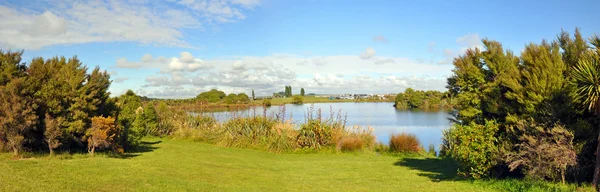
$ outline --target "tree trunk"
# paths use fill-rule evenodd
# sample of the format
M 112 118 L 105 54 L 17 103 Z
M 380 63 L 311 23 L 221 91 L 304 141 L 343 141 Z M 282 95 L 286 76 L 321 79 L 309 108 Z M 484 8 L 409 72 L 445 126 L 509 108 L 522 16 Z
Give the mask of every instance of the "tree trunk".
M 91 156 L 94 157 L 95 147 L 92 147 L 91 152 Z
M 598 143 L 596 151 L 596 159 L 594 173 L 592 184 L 592 185 L 597 192 L 598 190 L 598 180 L 600 176 L 600 131 L 599 129 L 598 142 Z
M 562 183 L 564 186 L 565 182 L 565 173 L 566 167 L 563 169 L 561 169 L 561 175 Z
M 53 148 L 49 145 L 49 148 L 50 156 L 53 156 L 54 154 Z

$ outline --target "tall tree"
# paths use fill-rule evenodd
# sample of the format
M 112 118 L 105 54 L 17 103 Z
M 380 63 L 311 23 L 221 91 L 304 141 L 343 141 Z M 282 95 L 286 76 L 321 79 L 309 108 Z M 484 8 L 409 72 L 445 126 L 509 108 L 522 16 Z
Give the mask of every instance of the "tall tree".
M 16 157 L 22 150 L 25 139 L 24 135 L 28 130 L 33 128 L 37 120 L 37 117 L 34 112 L 33 106 L 33 98 L 23 94 L 25 85 L 25 77 L 20 77 L 22 78 L 13 79 L 5 86 L 0 86 L 0 136 L 2 137 L 0 142 L 6 143 L 13 152 Z
M 252 89 L 252 100 L 255 100 L 255 96 L 254 89 Z
M 573 69 L 571 75 L 572 81 L 576 88 L 576 93 L 583 104 L 587 105 L 588 110 L 590 110 L 600 117 L 600 55 L 598 51 L 600 48 L 600 36 L 595 36 L 590 39 L 590 41 L 595 47 L 597 51 L 590 51 L 583 55 L 582 56 L 577 64 Z M 596 150 L 596 155 L 595 168 L 594 168 L 592 185 L 596 188 L 598 187 L 598 181 L 600 178 L 600 132 L 599 130 L 598 139 L 598 144 Z
M 301 96 L 305 96 L 305 92 L 304 88 L 301 88 L 300 93 Z

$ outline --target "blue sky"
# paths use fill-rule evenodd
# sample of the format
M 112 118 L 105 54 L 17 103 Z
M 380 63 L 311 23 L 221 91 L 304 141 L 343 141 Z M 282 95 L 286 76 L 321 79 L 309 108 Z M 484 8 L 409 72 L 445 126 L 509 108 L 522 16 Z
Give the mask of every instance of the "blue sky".
M 112 1 L 13 1 L 0 1 L 0 49 L 25 49 L 25 62 L 36 56 L 48 57 L 63 55 L 69 57 L 77 55 L 83 63 L 91 68 L 99 66 L 112 74 L 113 83 L 110 90 L 116 96 L 131 88 L 141 95 L 164 98 L 187 98 L 214 87 L 229 92 L 249 92 L 253 89 L 260 95 L 266 95 L 283 90 L 284 85 L 291 85 L 298 93 L 300 86 L 313 93 L 395 93 L 407 88 L 444 90 L 445 80 L 451 73 L 451 60 L 468 48 L 481 47 L 480 39 L 485 37 L 502 42 L 504 46 L 518 53 L 528 43 L 555 38 L 562 28 L 572 33 L 575 27 L 580 27 L 582 34 L 587 37 L 600 31 L 596 10 L 600 5 L 599 1 L 345 1 L 324 0 L 292 1 L 250 0 L 218 0 L 210 1 L 188 0 L 147 1 L 143 0 Z

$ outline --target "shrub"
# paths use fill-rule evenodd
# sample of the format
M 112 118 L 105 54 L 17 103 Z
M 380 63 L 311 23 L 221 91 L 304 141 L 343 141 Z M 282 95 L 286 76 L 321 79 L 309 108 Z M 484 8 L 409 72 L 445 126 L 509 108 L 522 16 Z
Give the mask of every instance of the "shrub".
M 319 119 L 311 119 L 305 123 L 300 126 L 299 134 L 297 140 L 298 145 L 301 147 L 305 147 L 317 149 L 332 143 L 334 129 L 341 129 L 333 123 L 328 123 Z
M 513 171 L 518 168 L 530 179 L 545 179 L 547 178 L 556 180 L 560 176 L 562 183 L 565 183 L 565 173 L 568 166 L 572 166 L 576 164 L 576 154 L 573 145 L 573 135 L 561 125 L 556 125 L 549 129 L 546 129 L 534 123 L 521 121 L 514 128 L 523 133 L 519 138 L 519 142 L 516 146 L 517 150 L 509 152 L 505 159 L 511 171 Z
M 293 98 L 292 103 L 295 104 L 302 104 L 304 99 L 303 97 L 299 95 L 297 95 L 293 96 Z
M 111 117 L 106 117 L 96 116 L 91 119 L 92 123 L 90 128 L 85 132 L 88 137 L 87 141 L 88 143 L 88 150 L 93 157 L 96 148 L 103 148 L 114 147 L 116 137 L 119 132 L 115 124 L 115 119 Z
M 360 136 L 350 136 L 349 137 L 345 137 L 340 140 L 337 144 L 337 149 L 341 151 L 351 151 L 362 150 L 364 146 L 364 143 Z
M 480 178 L 488 175 L 491 168 L 497 164 L 498 150 L 497 140 L 495 135 L 498 130 L 498 124 L 494 121 L 487 121 L 485 125 L 481 125 L 473 123 L 466 125 L 455 124 L 443 134 L 443 149 L 445 154 L 450 156 L 458 162 L 459 166 L 459 174 L 467 177 Z
M 421 151 L 421 145 L 419 141 L 416 136 L 417 135 L 405 133 L 403 131 L 403 133 L 392 135 L 391 139 L 390 140 L 390 151 L 393 152 L 399 152 L 404 153 L 409 152 L 416 152 L 414 153 Z
M 271 104 L 271 100 L 269 99 L 264 99 L 263 102 L 263 106 L 268 107 L 269 107 L 273 104 Z

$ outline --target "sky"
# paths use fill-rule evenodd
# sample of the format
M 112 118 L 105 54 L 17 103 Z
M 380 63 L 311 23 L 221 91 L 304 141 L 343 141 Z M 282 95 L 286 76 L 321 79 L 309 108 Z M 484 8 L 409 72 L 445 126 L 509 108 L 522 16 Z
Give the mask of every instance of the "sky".
M 296 95 L 302 86 L 307 93 L 328 94 L 355 93 L 398 93 L 408 88 L 445 91 L 446 80 L 452 73 L 452 60 L 469 48 L 482 48 L 481 39 L 486 38 L 501 42 L 505 48 L 519 54 L 527 43 L 539 43 L 544 39 L 553 40 L 563 29 L 572 33 L 577 26 L 585 38 L 600 33 L 600 23 L 597 12 L 600 1 L 592 0 L 556 1 L 552 0 L 507 1 L 399 0 L 394 1 L 312 0 L 211 0 L 92 0 L 88 1 L 72 0 L 57 1 L 53 0 L 1 0 L 0 5 L 0 50 L 24 50 L 23 61 L 28 62 L 34 57 L 77 56 L 90 70 L 97 66 L 111 74 L 112 83 L 109 90 L 114 97 L 130 89 L 140 95 L 156 98 L 189 98 L 214 88 L 230 93 L 250 93 L 254 90 L 257 96 L 267 95 L 284 90 L 284 85 L 291 85 Z

